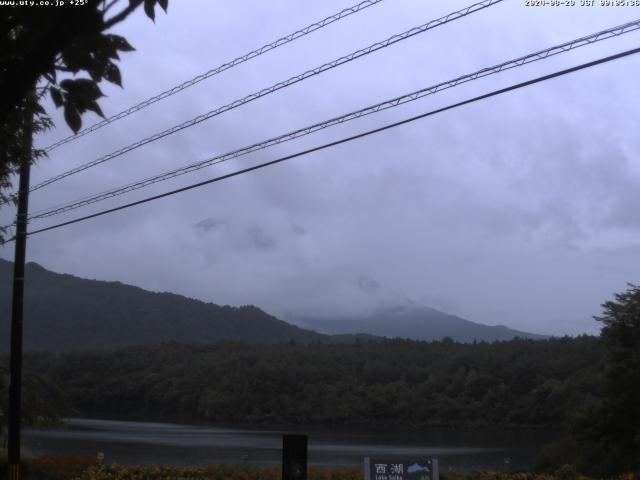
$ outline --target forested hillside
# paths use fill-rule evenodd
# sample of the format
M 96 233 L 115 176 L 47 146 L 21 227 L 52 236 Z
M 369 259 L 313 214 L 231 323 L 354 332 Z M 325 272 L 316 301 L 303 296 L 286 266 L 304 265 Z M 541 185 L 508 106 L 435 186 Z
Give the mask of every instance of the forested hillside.
M 429 308 L 407 309 L 391 309 L 354 323 L 345 319 L 332 321 L 326 320 L 305 324 L 318 329 L 330 325 L 343 327 L 326 329 L 330 336 L 283 321 L 252 305 L 238 307 L 222 306 L 166 292 L 158 293 L 118 282 L 91 280 L 53 272 L 33 262 L 26 264 L 24 340 L 26 350 L 58 352 L 78 350 L 105 350 L 140 345 L 156 345 L 167 342 L 210 344 L 225 341 L 234 341 L 252 343 L 285 343 L 292 340 L 298 342 L 349 343 L 357 339 L 371 339 L 375 335 L 426 340 L 438 340 L 447 335 L 459 341 L 487 340 L 504 340 L 516 337 L 527 338 L 543 337 L 498 326 L 482 325 Z M 0 318 L 6 319 L 0 322 L 0 352 L 8 352 L 11 283 L 13 264 L 0 258 Z
M 401 424 L 413 426 L 440 424 L 463 425 L 561 425 L 568 413 L 596 395 L 600 387 L 598 338 L 585 337 L 469 344 L 444 341 L 431 343 L 397 340 L 341 345 L 247 345 L 231 343 L 212 346 L 168 344 L 156 347 L 136 347 L 114 352 L 28 356 L 28 366 L 56 378 L 67 388 L 75 407 L 84 415 L 119 415 L 164 417 L 174 419 L 208 421 L 324 424 Z
M 190 343 L 212 343 L 224 340 L 234 340 L 252 343 L 286 342 L 292 340 L 303 342 L 322 340 L 328 341 L 328 336 L 299 328 L 278 319 L 253 306 L 233 307 L 212 304 L 170 293 L 155 293 L 118 282 L 109 282 L 83 279 L 70 275 L 51 272 L 34 263 L 28 263 L 26 267 L 25 314 L 24 330 L 26 350 L 62 351 L 77 350 L 104 350 L 134 345 L 155 344 L 170 341 Z M 12 263 L 0 258 L 0 313 L 4 319 L 9 319 Z M 0 351 L 8 351 L 9 321 L 1 321 L 0 326 Z

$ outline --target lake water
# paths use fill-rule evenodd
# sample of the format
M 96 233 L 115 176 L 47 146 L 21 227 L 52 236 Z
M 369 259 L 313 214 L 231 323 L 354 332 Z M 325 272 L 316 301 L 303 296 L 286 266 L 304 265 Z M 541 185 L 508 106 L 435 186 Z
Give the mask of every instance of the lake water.
M 95 456 L 97 452 L 104 452 L 106 463 L 154 465 L 203 465 L 217 463 L 281 464 L 282 433 L 303 433 L 309 436 L 309 464 L 325 466 L 362 466 L 364 457 L 410 457 L 417 459 L 428 457 L 438 458 L 441 470 L 514 470 L 525 469 L 531 466 L 538 448 L 555 437 L 555 431 L 524 429 L 467 429 L 433 428 L 421 431 L 411 430 L 337 428 L 333 429 L 311 427 L 282 430 L 216 427 L 166 423 L 122 421 L 91 419 L 68 419 L 66 429 L 46 430 L 28 430 L 23 433 L 23 444 L 26 451 L 35 455 L 73 452 Z

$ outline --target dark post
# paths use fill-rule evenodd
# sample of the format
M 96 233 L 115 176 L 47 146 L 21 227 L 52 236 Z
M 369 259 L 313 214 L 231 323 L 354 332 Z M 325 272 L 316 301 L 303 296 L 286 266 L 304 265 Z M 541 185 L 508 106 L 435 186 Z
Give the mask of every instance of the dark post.
M 25 153 L 20 166 L 20 171 L 16 228 L 11 327 L 10 364 L 9 406 L 8 437 L 8 480 L 20 480 L 20 443 L 22 355 L 23 314 L 24 277 L 26 250 L 27 222 L 31 156 L 32 115 L 25 115 L 24 136 Z M 26 111 L 30 108 L 25 106 Z
M 307 480 L 307 435 L 283 435 L 283 442 L 282 465 L 282 480 Z

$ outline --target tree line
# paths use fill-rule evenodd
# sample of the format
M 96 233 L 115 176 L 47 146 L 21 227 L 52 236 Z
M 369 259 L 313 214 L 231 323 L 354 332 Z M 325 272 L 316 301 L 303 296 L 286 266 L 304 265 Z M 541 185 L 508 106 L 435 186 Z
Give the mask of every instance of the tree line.
M 260 345 L 229 342 L 208 346 L 171 343 L 105 352 L 43 353 L 26 356 L 25 422 L 51 421 L 65 415 L 150 417 L 203 422 L 339 425 L 400 425 L 416 428 L 438 425 L 459 426 L 555 426 L 564 434 L 541 451 L 538 467 L 549 471 L 567 463 L 578 471 L 604 476 L 640 469 L 640 287 L 632 285 L 603 306 L 601 336 L 560 337 L 543 340 L 514 339 L 510 341 L 457 343 L 450 339 L 432 342 L 391 339 L 379 341 L 357 341 L 352 344 L 298 344 Z M 0 400 L 7 397 L 6 357 L 0 359 Z M 6 422 L 6 413 L 0 408 L 0 421 Z
M 209 346 L 170 343 L 151 347 L 134 347 L 112 352 L 96 352 L 31 355 L 26 361 L 30 368 L 58 380 L 68 393 L 75 408 L 85 415 L 131 415 L 169 418 L 188 421 L 338 425 L 400 424 L 415 427 L 435 425 L 534 425 L 559 426 L 576 406 L 596 398 L 603 382 L 598 367 L 603 361 L 597 338 L 583 336 L 539 341 L 517 339 L 505 342 L 462 344 L 447 339 L 437 342 L 390 340 L 342 345 L 315 344 L 251 345 L 231 342 Z

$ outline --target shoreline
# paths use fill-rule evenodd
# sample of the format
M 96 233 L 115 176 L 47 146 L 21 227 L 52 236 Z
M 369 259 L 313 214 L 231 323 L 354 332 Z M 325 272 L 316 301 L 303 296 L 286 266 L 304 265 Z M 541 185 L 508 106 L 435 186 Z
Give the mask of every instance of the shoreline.
M 131 422 L 171 424 L 199 427 L 228 428 L 243 430 L 261 430 L 268 431 L 272 430 L 299 431 L 303 428 L 329 432 L 356 429 L 364 431 L 383 428 L 387 431 L 402 432 L 408 429 L 413 433 L 417 433 L 433 429 L 473 431 L 489 431 L 493 430 L 508 431 L 528 430 L 556 432 L 560 434 L 564 428 L 559 425 L 529 424 L 515 424 L 511 423 L 497 424 L 486 424 L 480 423 L 472 424 L 442 423 L 416 424 L 394 420 L 379 422 L 326 424 L 327 423 L 307 423 L 302 426 L 298 423 L 261 420 L 249 421 L 231 421 L 211 422 L 189 417 L 173 416 L 136 415 L 111 413 L 87 413 L 80 416 L 66 417 L 62 418 L 63 423 L 69 420 L 97 420 Z

